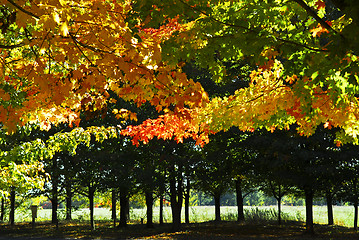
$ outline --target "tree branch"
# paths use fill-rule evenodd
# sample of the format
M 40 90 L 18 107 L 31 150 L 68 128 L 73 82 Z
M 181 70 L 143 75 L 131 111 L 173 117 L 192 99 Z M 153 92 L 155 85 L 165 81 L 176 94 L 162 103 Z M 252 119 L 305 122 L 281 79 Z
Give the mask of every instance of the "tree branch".
M 31 35 L 29 31 L 28 32 L 27 28 L 24 28 L 26 37 L 28 40 L 29 41 L 31 42 L 30 35 Z M 38 58 L 38 55 L 34 49 L 34 47 L 32 46 L 30 46 L 31 51 L 32 51 L 36 58 Z
M 311 8 L 302 0 L 293 0 L 296 2 L 305 10 L 306 10 L 307 14 L 311 16 L 323 27 L 327 29 L 327 30 L 332 32 L 338 34 L 328 23 L 318 16 L 316 12 Z
M 26 44 L 22 42 L 22 43 L 17 44 L 13 45 L 6 45 L 0 44 L 0 49 L 13 49 L 24 46 L 25 44 L 26 46 Z
M 8 2 L 21 11 L 27 14 L 28 15 L 29 15 L 37 19 L 41 18 L 40 17 L 31 12 L 28 11 L 23 8 L 16 3 L 12 0 L 7 0 Z
M 301 43 L 295 42 L 290 40 L 282 39 L 284 38 L 275 37 L 275 39 L 281 42 L 289 44 L 300 47 L 305 48 L 312 51 L 323 52 L 329 52 L 329 50 L 317 48 L 311 47 Z M 228 35 L 214 36 L 208 37 L 212 39 L 221 38 L 230 38 L 234 37 L 234 34 L 230 34 Z
M 222 21 L 211 16 L 205 12 L 197 9 L 197 8 L 191 6 L 187 3 L 181 0 L 180 1 L 189 8 L 199 12 L 204 15 L 211 19 L 213 21 L 217 22 L 226 26 L 231 27 L 242 29 L 253 33 L 258 34 L 257 30 L 252 29 L 242 26 L 229 23 Z M 315 48 L 299 43 L 281 38 L 276 38 L 276 40 L 293 45 L 300 47 L 306 48 L 306 49 L 314 51 L 319 51 L 326 52 L 329 50 L 318 49 L 320 48 Z M 323 24 L 328 27 L 329 27 L 330 31 L 335 31 L 333 32 L 338 33 L 333 29 L 322 19 L 309 7 L 301 0 L 294 0 L 299 3 L 299 2 L 303 3 L 303 5 L 299 4 L 304 8 L 305 5 L 307 7 L 305 8 L 307 11 L 311 11 L 312 15 L 316 20 L 322 24 Z M 222 36 L 214 36 L 210 38 L 217 38 Z M 313 16 L 314 14 L 316 17 Z
M 299 43 L 292 41 L 280 38 L 275 38 L 278 40 L 284 43 L 286 43 L 300 47 L 302 47 L 312 51 L 323 52 L 329 52 L 329 50 L 325 49 L 315 48 Z
M 224 25 L 227 26 L 241 29 L 246 30 L 249 32 L 256 32 L 255 30 L 242 26 L 229 23 L 222 21 L 211 16 L 205 12 L 197 8 L 190 5 L 186 2 L 182 0 L 180 0 L 181 3 L 188 7 L 188 8 L 201 13 L 202 14 L 206 16 L 212 20 L 219 23 Z
M 95 66 L 94 65 L 92 62 L 86 55 L 79 46 L 80 43 L 82 42 L 77 41 L 77 40 L 70 32 L 69 34 L 74 43 L 77 48 L 86 59 L 90 64 L 91 66 Z

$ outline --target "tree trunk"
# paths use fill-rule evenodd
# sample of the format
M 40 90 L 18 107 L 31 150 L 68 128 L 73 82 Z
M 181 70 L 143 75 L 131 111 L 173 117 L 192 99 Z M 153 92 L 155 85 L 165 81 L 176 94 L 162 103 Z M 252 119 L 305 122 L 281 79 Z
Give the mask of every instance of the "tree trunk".
M 236 188 L 236 192 L 237 208 L 238 213 L 237 220 L 239 222 L 244 222 L 245 218 L 244 219 L 244 215 L 243 198 L 241 184 L 241 179 L 236 179 L 235 184 Z
M 127 221 L 130 221 L 130 205 L 129 198 L 127 195 L 126 202 L 126 217 Z
M 163 223 L 163 202 L 164 200 L 163 193 L 161 193 L 160 198 L 160 202 L 159 217 L 159 224 L 162 225 L 163 225 L 164 221 Z
M 182 179 L 180 176 L 176 181 L 176 177 L 174 177 L 170 179 L 170 196 L 171 200 L 172 220 L 172 228 L 174 231 L 178 231 L 180 229 L 181 225 L 181 214 L 183 198 Z
M 5 206 L 5 199 L 6 198 L 2 197 L 1 202 L 1 208 L 0 212 L 1 210 L 0 217 L 0 222 L 3 222 L 4 220 Z
M 52 166 L 52 176 L 51 180 L 52 186 L 52 192 L 50 200 L 52 204 L 52 224 L 58 224 L 58 217 L 57 213 L 58 207 L 58 177 L 57 170 L 58 172 L 57 165 L 57 159 L 55 156 L 52 161 L 53 165 Z
M 117 193 L 115 188 L 113 188 L 112 191 L 112 211 L 111 218 L 113 221 L 113 225 L 115 228 L 116 224 L 117 213 L 116 211 L 117 203 L 116 205 L 117 201 Z
M 72 220 L 72 193 L 71 184 L 69 180 L 66 185 L 66 220 Z
M 88 197 L 89 199 L 90 216 L 90 224 L 91 230 L 95 230 L 94 213 L 94 195 L 95 191 L 93 186 L 91 186 L 91 183 L 88 187 L 89 193 Z
M 13 187 L 11 188 L 10 197 L 10 208 L 9 221 L 11 226 L 15 225 L 15 199 L 16 195 L 15 188 Z
M 281 186 L 282 185 L 278 184 L 278 195 L 276 196 L 278 211 L 278 225 L 281 225 L 281 201 L 283 194 L 282 196 Z
M 181 228 L 181 206 L 177 203 L 175 203 L 171 201 L 172 219 L 172 230 L 177 231 Z
M 358 221 L 358 197 L 356 196 L 353 203 L 354 205 L 354 230 L 357 231 L 358 229 L 357 225 Z
M 328 191 L 330 190 L 326 191 L 327 210 L 328 216 L 328 225 L 332 225 L 334 224 L 333 211 L 333 207 L 332 203 L 333 201 L 333 197 L 330 191 Z
M 128 209 L 127 211 L 128 205 L 128 189 L 124 187 L 120 188 L 120 214 L 119 227 L 126 227 L 127 225 L 127 221 Z
M 147 211 L 146 209 L 147 218 L 146 227 L 149 228 L 153 228 L 153 195 L 152 191 L 146 191 L 145 194 L 146 203 Z
M 306 212 L 306 232 L 309 234 L 314 234 L 313 214 L 313 199 L 314 193 L 312 189 L 310 188 L 305 188 L 305 194 Z
M 188 177 L 187 180 L 186 190 L 185 197 L 185 223 L 188 224 L 190 223 L 189 218 L 189 211 L 190 195 L 190 180 Z
M 280 197 L 280 193 L 278 198 L 276 198 L 277 202 L 278 212 L 278 225 L 281 225 L 281 201 L 282 197 Z
M 215 220 L 216 222 L 220 222 L 221 221 L 220 206 L 220 200 L 221 194 L 217 194 L 219 193 L 215 194 L 214 193 L 215 209 Z
M 354 197 L 353 201 L 354 209 L 354 230 L 357 231 L 358 227 L 357 228 L 358 218 L 358 195 L 357 190 L 358 192 L 357 187 L 357 179 L 354 178 L 352 184 L 353 182 L 353 187 Z
M 58 222 L 58 217 L 57 213 L 58 207 L 58 194 L 57 189 L 58 189 L 56 184 L 54 184 L 52 190 L 52 195 L 50 200 L 52 205 L 52 224 L 57 224 Z

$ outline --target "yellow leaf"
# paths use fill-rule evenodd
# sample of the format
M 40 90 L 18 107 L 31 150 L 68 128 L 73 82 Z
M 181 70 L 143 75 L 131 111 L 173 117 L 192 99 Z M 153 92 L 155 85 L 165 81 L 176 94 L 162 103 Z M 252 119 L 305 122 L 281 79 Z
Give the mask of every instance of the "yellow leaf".
M 16 15 L 16 23 L 20 29 L 21 27 L 25 28 L 26 27 L 28 18 L 30 18 L 28 17 L 30 16 L 25 13 L 21 11 L 18 11 Z
M 155 63 L 160 63 L 162 55 L 161 57 L 161 49 L 160 45 L 156 45 L 158 46 L 154 46 L 153 49 L 153 53 L 152 57 L 153 61 L 157 62 Z
M 57 25 L 54 19 L 55 18 L 53 18 L 48 15 L 42 15 L 40 19 L 39 24 L 43 24 L 43 28 L 46 29 L 54 29 L 56 26 Z
M 69 33 L 68 27 L 66 22 L 62 23 L 62 24 L 60 28 L 60 32 L 62 33 L 62 35 L 66 37 Z
M 53 17 L 54 21 L 58 24 L 60 24 L 61 19 L 60 18 L 58 14 L 58 13 L 55 12 L 53 15 Z
M 67 3 L 67 1 L 65 0 L 59 0 L 60 4 L 63 6 L 65 6 Z

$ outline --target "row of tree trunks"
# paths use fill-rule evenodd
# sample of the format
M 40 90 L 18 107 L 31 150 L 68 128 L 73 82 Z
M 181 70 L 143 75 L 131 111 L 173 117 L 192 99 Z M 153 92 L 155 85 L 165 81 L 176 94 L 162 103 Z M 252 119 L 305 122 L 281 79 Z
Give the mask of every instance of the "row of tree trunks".
M 170 179 L 170 191 L 172 215 L 173 229 L 178 230 L 181 224 L 181 213 L 183 198 L 183 181 L 182 176 L 175 176 Z M 306 232 L 310 234 L 314 234 L 313 215 L 313 204 L 314 190 L 309 187 L 304 188 L 306 207 Z M 120 190 L 120 219 L 119 226 L 126 226 L 129 214 L 129 205 L 128 188 L 122 187 Z M 241 179 L 237 179 L 235 183 L 236 189 L 238 215 L 237 222 L 244 222 L 243 195 L 241 185 Z M 147 227 L 153 227 L 153 204 L 154 200 L 153 195 L 153 191 L 146 191 L 145 195 L 147 208 Z M 58 223 L 57 214 L 58 197 L 57 187 L 54 187 L 51 198 L 52 206 L 52 223 L 56 224 Z M 328 225 L 332 225 L 334 223 L 333 218 L 333 195 L 331 191 L 327 191 L 326 196 L 328 212 Z M 94 230 L 94 200 L 95 188 L 90 184 L 88 187 L 89 192 L 91 227 Z M 15 221 L 15 188 L 12 188 L 10 195 L 10 210 L 9 221 L 10 225 L 14 225 Z M 71 184 L 68 184 L 66 200 L 66 219 L 71 219 L 71 207 L 72 197 Z M 189 223 L 189 210 L 190 182 L 187 178 L 186 186 L 185 199 L 186 223 Z M 220 210 L 220 194 L 214 196 L 215 202 L 215 221 L 221 221 Z M 114 220 L 114 224 L 116 224 L 116 211 L 117 191 L 114 189 L 112 193 L 112 217 Z M 358 198 L 354 198 L 354 229 L 357 230 L 358 212 Z M 163 192 L 160 197 L 160 217 L 159 222 L 163 225 Z M 3 221 L 4 217 L 5 199 L 2 197 L 1 204 L 1 209 L 0 220 Z M 280 225 L 281 221 L 280 215 L 281 213 L 281 197 L 278 200 L 278 222 Z M 54 181 L 52 186 L 56 186 L 56 181 Z M 279 191 L 279 196 L 282 196 L 280 190 Z
M 173 228 L 179 229 L 181 222 L 181 214 L 182 198 L 176 194 L 182 194 L 181 182 L 176 182 L 174 178 L 171 183 L 171 195 L 172 203 L 171 205 L 173 213 Z M 305 188 L 306 214 L 306 229 L 307 233 L 312 234 L 314 233 L 313 217 L 313 201 L 314 191 L 309 188 Z M 120 222 L 119 226 L 127 226 L 128 208 L 128 202 L 127 189 L 122 187 L 122 193 L 120 199 L 121 211 Z M 237 220 L 240 222 L 244 222 L 243 205 L 243 198 L 240 180 L 236 180 L 236 187 L 237 202 L 238 212 L 238 216 Z M 153 227 L 153 192 L 151 191 L 146 192 L 147 218 L 146 227 Z M 13 189 L 10 195 L 10 217 L 9 221 L 12 226 L 15 222 L 15 190 Z M 91 228 L 94 229 L 94 189 L 89 186 L 90 213 L 91 219 Z M 329 225 L 333 224 L 332 198 L 332 194 L 327 192 L 326 196 L 327 200 L 328 214 L 328 223 Z M 220 195 L 215 197 L 215 203 L 216 221 L 221 221 L 219 208 L 220 206 Z M 354 229 L 357 230 L 358 212 L 358 201 L 354 201 Z M 116 192 L 114 189 L 113 194 L 113 202 L 112 215 L 113 219 L 116 219 Z M 69 212 L 67 218 L 71 219 L 71 195 L 66 198 L 67 206 L 67 213 Z M 163 222 L 163 197 L 161 197 L 160 206 L 160 223 Z M 1 213 L 0 220 L 3 221 L 5 199 L 2 197 L 1 204 Z M 57 209 L 56 198 L 52 198 L 53 209 Z M 52 209 L 52 219 L 57 221 L 57 214 Z M 186 208 L 189 207 L 188 195 L 186 194 Z M 278 201 L 278 210 L 280 215 L 280 199 Z M 189 184 L 187 181 L 187 193 L 189 192 Z M 189 223 L 189 215 L 187 212 L 187 220 Z M 280 217 L 278 220 L 280 225 Z M 54 195 L 56 196 L 55 190 Z

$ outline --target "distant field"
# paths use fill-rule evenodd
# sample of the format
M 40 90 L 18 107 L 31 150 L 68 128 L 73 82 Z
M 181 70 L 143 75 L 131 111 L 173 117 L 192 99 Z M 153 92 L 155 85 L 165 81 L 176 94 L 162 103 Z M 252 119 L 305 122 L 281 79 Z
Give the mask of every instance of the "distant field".
M 272 206 L 262 206 L 260 207 L 245 207 L 245 213 L 247 221 L 254 220 L 272 220 L 276 219 L 276 207 Z M 352 227 L 353 225 L 354 213 L 354 208 L 350 206 L 334 206 L 334 220 L 335 224 L 343 226 Z M 190 222 L 201 222 L 214 220 L 214 206 L 196 206 L 190 208 Z M 305 206 L 282 206 L 282 218 L 285 220 L 305 221 Z M 327 215 L 326 206 L 314 206 L 314 223 L 327 224 Z M 222 220 L 236 220 L 237 214 L 237 207 L 221 207 L 221 214 Z M 140 222 L 141 218 L 146 219 L 146 209 L 132 209 L 130 213 L 130 221 L 136 223 Z M 101 208 L 95 208 L 95 220 L 110 220 L 111 216 L 111 212 L 109 209 Z M 89 220 L 89 209 L 82 209 L 73 212 L 73 219 L 84 220 Z M 38 216 L 37 221 L 46 221 L 51 220 L 51 209 L 40 209 L 38 212 Z M 16 222 L 31 221 L 31 214 L 29 210 L 25 212 L 17 212 L 16 217 Z M 171 220 L 171 211 L 170 207 L 164 207 L 164 221 L 169 223 Z M 155 206 L 154 211 L 154 222 L 158 222 L 159 208 Z M 65 214 L 63 210 L 59 210 L 59 218 L 63 219 Z M 182 212 L 182 218 L 184 222 L 184 209 Z

